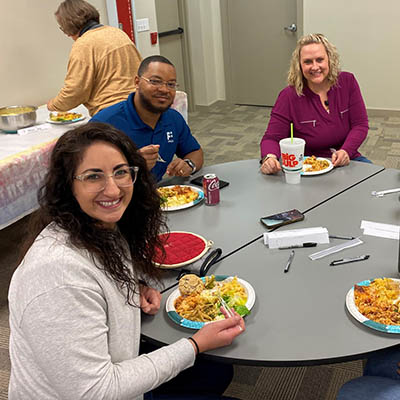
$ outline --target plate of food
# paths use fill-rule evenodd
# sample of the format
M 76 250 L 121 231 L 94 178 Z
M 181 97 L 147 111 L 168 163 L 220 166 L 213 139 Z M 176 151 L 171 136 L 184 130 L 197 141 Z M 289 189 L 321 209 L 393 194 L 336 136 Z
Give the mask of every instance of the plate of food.
M 196 275 L 192 274 L 187 274 L 182 277 L 179 282 L 179 287 L 171 293 L 166 302 L 166 311 L 169 317 L 177 324 L 184 327 L 194 329 L 199 329 L 208 323 L 224 319 L 225 317 L 220 310 L 221 306 L 220 296 L 224 299 L 229 308 L 233 308 L 238 314 L 244 317 L 249 314 L 255 302 L 255 292 L 252 286 L 246 281 L 235 276 L 217 275 L 213 275 L 200 278 Z
M 305 157 L 303 165 L 302 175 L 305 176 L 310 176 L 324 174 L 332 170 L 333 169 L 333 165 L 332 163 L 329 159 L 321 157 L 309 156 L 310 157 Z
M 77 122 L 86 119 L 84 118 L 86 117 L 79 113 L 69 112 L 60 112 L 56 113 L 50 113 L 47 122 L 54 124 L 68 124 Z
M 371 280 L 367 280 L 360 282 L 350 289 L 346 297 L 346 306 L 351 315 L 359 322 L 368 327 L 383 332 L 400 334 L 400 279 L 388 278 L 378 278 Z
M 153 260 L 157 267 L 167 269 L 171 269 L 178 268 L 196 261 L 205 255 L 213 245 L 213 241 L 207 240 L 201 236 L 193 233 L 181 231 L 170 231 L 172 232 L 162 233 L 159 236 L 163 244 L 165 252 L 164 256 L 159 249 L 156 250 L 155 258 Z
M 175 185 L 169 186 L 160 187 L 157 189 L 161 199 L 161 206 L 164 211 L 175 211 L 185 209 L 193 206 L 201 202 L 204 198 L 204 192 L 199 188 L 194 187 L 189 185 Z

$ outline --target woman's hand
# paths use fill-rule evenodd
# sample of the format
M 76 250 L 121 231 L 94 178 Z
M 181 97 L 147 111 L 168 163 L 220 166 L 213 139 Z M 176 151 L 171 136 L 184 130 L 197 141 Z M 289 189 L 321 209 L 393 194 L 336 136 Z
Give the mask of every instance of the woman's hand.
M 161 295 L 159 291 L 150 287 L 140 284 L 140 304 L 141 310 L 147 314 L 152 315 L 156 314 L 160 308 L 161 302 Z
M 239 335 L 245 331 L 245 324 L 243 319 L 234 311 L 234 316 L 230 317 L 226 314 L 225 310 L 221 309 L 224 314 L 226 319 L 207 324 L 192 336 L 196 341 L 199 347 L 200 352 L 202 352 L 210 350 L 229 345 L 231 344 L 235 337 Z
M 332 154 L 332 162 L 335 168 L 336 167 L 345 166 L 349 164 L 350 162 L 350 158 L 348 154 L 345 150 L 341 149 Z
M 260 168 L 261 172 L 265 174 L 274 174 L 276 173 L 282 169 L 280 164 L 275 155 L 271 155 L 263 162 Z

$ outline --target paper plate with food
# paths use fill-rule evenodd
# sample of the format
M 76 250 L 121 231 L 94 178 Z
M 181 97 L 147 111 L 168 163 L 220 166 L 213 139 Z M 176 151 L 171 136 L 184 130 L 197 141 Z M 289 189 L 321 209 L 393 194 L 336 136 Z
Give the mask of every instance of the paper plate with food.
M 309 156 L 304 158 L 302 174 L 304 176 L 310 176 L 324 174 L 332 170 L 333 166 L 331 160 L 321 157 Z
M 388 278 L 378 278 L 376 279 L 363 281 L 355 285 L 351 288 L 346 297 L 346 306 L 351 315 L 359 322 L 368 327 L 383 332 L 400 334 L 400 279 Z
M 157 189 L 161 199 L 161 206 L 164 211 L 175 211 L 185 209 L 193 206 L 201 202 L 204 198 L 204 192 L 199 188 L 188 185 L 174 185 L 172 186 L 168 186 L 160 187 Z
M 85 115 L 84 117 L 83 114 L 72 112 L 59 112 L 57 113 L 50 113 L 47 122 L 54 124 L 68 124 L 77 122 L 85 119 Z
M 248 315 L 255 302 L 255 292 L 252 286 L 244 280 L 236 277 L 221 275 L 213 275 L 200 278 L 196 275 L 192 274 L 187 274 L 180 279 L 178 289 L 174 290 L 168 298 L 166 304 L 166 310 L 169 317 L 177 324 L 184 327 L 194 329 L 200 329 L 207 323 L 216 321 L 226 318 L 221 311 L 221 297 L 229 308 L 235 310 L 239 315 L 244 316 Z

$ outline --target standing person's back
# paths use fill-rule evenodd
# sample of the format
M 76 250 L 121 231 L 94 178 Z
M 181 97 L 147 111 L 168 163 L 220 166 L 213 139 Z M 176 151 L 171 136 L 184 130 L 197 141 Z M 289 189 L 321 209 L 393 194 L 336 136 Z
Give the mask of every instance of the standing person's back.
M 131 92 L 135 90 L 134 78 L 141 60 L 141 56 L 130 38 L 120 29 L 108 26 L 104 26 L 99 23 L 99 15 L 96 9 L 84 0 L 65 0 L 59 7 L 55 14 L 61 30 L 75 41 L 70 52 L 67 74 L 62 88 L 57 96 L 49 101 L 47 105 L 50 111 L 67 111 L 81 104 L 86 106 L 92 116 L 102 109 L 126 99 Z

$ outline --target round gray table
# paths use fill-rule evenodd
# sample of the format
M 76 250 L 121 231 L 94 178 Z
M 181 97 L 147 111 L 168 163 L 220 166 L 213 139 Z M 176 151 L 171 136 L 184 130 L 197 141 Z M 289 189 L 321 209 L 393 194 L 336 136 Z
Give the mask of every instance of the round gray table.
M 216 247 L 222 248 L 225 255 L 241 247 L 264 232 L 264 226 L 258 221 L 261 217 L 296 208 L 302 212 L 306 211 L 326 201 L 332 197 L 384 169 L 383 167 L 359 162 L 351 162 L 349 166 L 335 169 L 326 174 L 316 176 L 302 177 L 300 184 L 294 185 L 286 184 L 283 173 L 268 176 L 259 173 L 259 160 L 244 160 L 220 164 L 205 168 L 195 175 L 210 173 L 216 173 L 220 179 L 230 182 L 229 186 L 220 191 L 221 203 L 215 206 L 206 206 L 203 202 L 192 208 L 168 213 L 168 225 L 170 230 L 187 231 L 199 234 L 209 240 L 213 240 Z M 162 185 L 177 183 L 189 184 L 189 179 L 173 178 L 162 182 Z
M 231 346 L 209 352 L 204 356 L 216 358 L 221 361 L 251 365 L 278 366 L 323 364 L 361 358 L 373 351 L 389 347 L 400 343 L 400 336 L 378 332 L 364 326 L 350 316 L 345 307 L 345 295 L 354 284 L 366 279 L 384 276 L 398 277 L 398 241 L 363 235 L 364 244 L 315 261 L 309 259 L 307 255 L 342 242 L 332 239 L 330 244 L 311 249 L 296 249 L 296 254 L 289 273 L 283 272 L 290 250 L 268 249 L 259 238 L 212 267 L 211 273 L 226 275 L 236 275 L 246 280 L 254 287 L 257 299 L 251 314 L 246 317 L 246 332 L 237 338 Z M 400 172 L 396 170 L 380 170 L 378 174 L 362 177 L 359 182 L 355 182 L 333 196 L 325 193 L 316 197 L 314 207 L 310 205 L 304 221 L 281 228 L 290 229 L 320 226 L 326 227 L 331 234 L 359 236 L 361 220 L 395 224 L 400 224 L 400 205 L 398 195 L 391 195 L 378 199 L 371 196 L 371 191 L 400 187 Z M 142 323 L 142 334 L 157 343 L 168 344 L 189 335 L 194 331 L 178 326 L 170 320 L 165 311 L 165 301 L 172 290 L 164 294 L 161 312 L 154 317 L 144 316 Z M 370 253 L 370 260 L 334 267 L 328 265 L 334 259 Z M 257 223 L 254 210 L 242 209 L 242 213 L 254 214 L 251 220 L 254 234 L 264 231 Z M 331 183 L 326 185 L 319 176 L 320 185 L 339 187 L 335 175 L 327 174 L 324 180 Z M 243 238 L 241 227 L 239 223 L 234 230 L 224 232 L 229 238 L 236 234 Z M 311 202 L 309 194 L 299 194 L 300 203 Z M 298 187 L 310 191 L 311 179 L 303 186 L 304 179 Z M 283 197 L 288 197 L 283 183 L 280 190 Z M 267 180 L 261 183 L 267 187 L 275 184 Z M 254 193 L 265 189 L 254 187 Z M 293 189 L 290 185 L 286 185 L 289 192 Z M 326 201 L 319 201 L 326 194 Z M 284 211 L 284 206 L 275 211 Z M 222 202 L 218 207 L 224 208 Z

